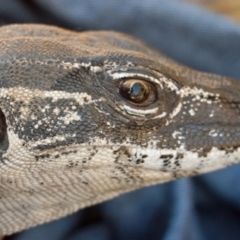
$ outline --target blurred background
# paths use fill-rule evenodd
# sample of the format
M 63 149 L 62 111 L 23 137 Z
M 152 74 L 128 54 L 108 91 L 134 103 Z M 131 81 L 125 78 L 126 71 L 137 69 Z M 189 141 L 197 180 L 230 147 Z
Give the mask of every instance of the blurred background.
M 240 21 L 240 1 L 238 0 L 227 0 L 229 1 L 223 0 L 181 0 L 179 1 L 184 1 L 190 3 L 197 4 L 200 6 L 202 6 L 209 9 L 214 12 L 221 14 L 230 18 L 238 22 Z
M 216 73 L 240 79 L 240 25 L 240 1 L 234 0 L 147 0 L 143 1 L 135 0 L 33 0 L 0 0 L 0 26 L 12 23 L 41 23 L 55 25 L 80 31 L 105 29 L 125 32 L 140 38 L 179 62 L 199 70 Z M 112 200 L 86 209 L 59 220 L 30 229 L 6 238 L 8 240 L 75 240 L 79 239 L 84 240 L 106 240 L 110 239 L 123 240 L 161 240 L 206 240 L 210 239 L 225 240 L 240 240 L 240 165 L 236 165 L 226 169 L 190 179 L 184 179 L 135 191 Z

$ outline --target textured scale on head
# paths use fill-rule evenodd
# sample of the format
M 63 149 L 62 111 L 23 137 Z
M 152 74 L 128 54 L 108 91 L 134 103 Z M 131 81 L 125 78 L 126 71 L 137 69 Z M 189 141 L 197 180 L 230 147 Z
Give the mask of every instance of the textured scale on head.
M 122 193 L 145 186 L 203 173 L 229 166 L 239 161 L 240 129 L 239 113 L 240 109 L 240 84 L 235 80 L 195 71 L 174 62 L 135 38 L 117 32 L 74 32 L 43 25 L 11 25 L 0 28 L 0 187 L 0 235 L 7 235 L 66 215 L 85 207 L 114 197 Z

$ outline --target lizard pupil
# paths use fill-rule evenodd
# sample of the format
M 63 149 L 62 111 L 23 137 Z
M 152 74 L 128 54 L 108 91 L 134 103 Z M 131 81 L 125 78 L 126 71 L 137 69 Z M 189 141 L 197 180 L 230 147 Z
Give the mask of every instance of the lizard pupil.
M 119 92 L 122 97 L 134 104 L 141 104 L 147 101 L 149 97 L 151 89 L 149 85 L 151 85 L 149 83 L 143 80 L 133 79 L 126 79 L 128 80 L 123 80 L 120 84 L 119 88 Z
M 138 82 L 134 83 L 131 87 L 130 92 L 129 90 L 129 95 L 130 95 L 132 99 L 139 100 L 141 100 L 144 96 L 144 94 L 146 94 L 145 88 L 144 88 L 143 84 L 142 84 Z

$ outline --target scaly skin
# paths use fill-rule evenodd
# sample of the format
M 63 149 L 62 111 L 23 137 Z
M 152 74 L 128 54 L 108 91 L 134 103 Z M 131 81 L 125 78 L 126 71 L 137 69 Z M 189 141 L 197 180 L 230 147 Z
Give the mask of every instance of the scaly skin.
M 239 113 L 240 109 L 240 84 L 236 80 L 205 73 L 201 73 L 180 65 L 135 38 L 117 32 L 74 32 L 43 25 L 12 25 L 0 28 L 0 183 L 0 235 L 8 235 L 36 225 L 53 220 L 89 206 L 141 187 L 204 173 L 229 166 L 239 161 L 240 125 Z

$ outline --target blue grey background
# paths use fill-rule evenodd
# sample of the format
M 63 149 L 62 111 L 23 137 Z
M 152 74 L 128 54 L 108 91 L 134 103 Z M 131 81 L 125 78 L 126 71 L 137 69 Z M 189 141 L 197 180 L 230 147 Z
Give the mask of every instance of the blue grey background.
M 189 179 L 184 179 L 143 189 L 127 194 L 115 199 L 93 207 L 88 208 L 63 219 L 34 228 L 6 238 L 17 240 L 78 240 L 105 240 L 109 239 L 124 240 L 147 240 L 151 239 L 176 240 L 203 240 L 212 239 L 223 240 L 228 239 L 235 240 L 240 239 L 240 165 L 236 165 L 227 169 Z M 182 3 L 177 0 L 150 0 L 146 1 L 134 0 L 115 0 L 111 1 L 103 0 L 8 0 L 0 0 L 0 24 L 29 22 L 34 23 L 47 23 L 81 31 L 97 29 L 109 29 L 129 33 L 142 39 L 176 60 L 194 68 L 205 71 L 212 72 L 240 79 L 240 26 L 232 21 L 196 6 Z

